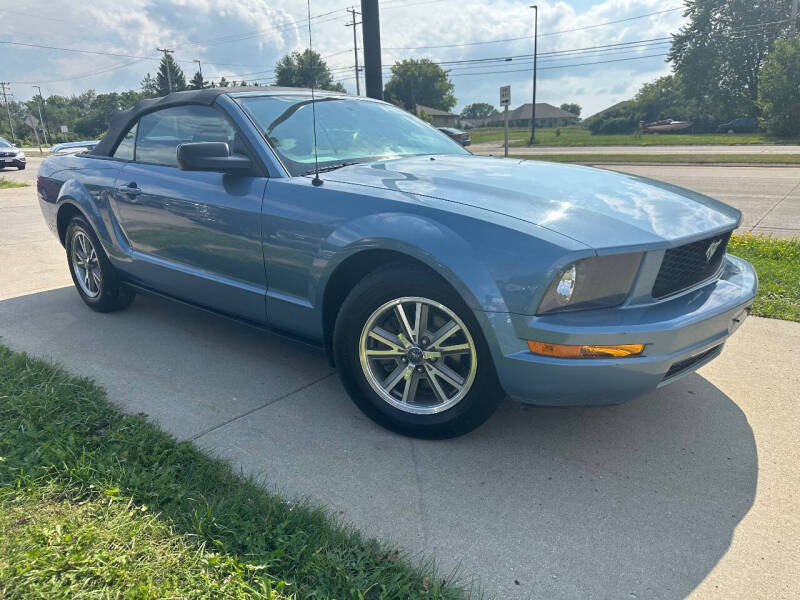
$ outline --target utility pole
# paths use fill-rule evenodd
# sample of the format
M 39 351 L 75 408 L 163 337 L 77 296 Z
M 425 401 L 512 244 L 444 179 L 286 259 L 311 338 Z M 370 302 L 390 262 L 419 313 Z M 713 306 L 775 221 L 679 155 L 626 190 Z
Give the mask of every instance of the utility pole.
M 798 0 L 793 0 L 792 6 L 791 29 L 791 33 L 793 36 L 796 35 L 797 31 L 798 6 Z
M 362 29 L 364 57 L 365 86 L 367 97 L 383 100 L 383 95 L 381 53 L 380 28 L 380 21 L 378 0 L 361 0 Z
M 359 70 L 358 59 L 357 38 L 356 25 L 361 24 L 361 22 L 356 22 L 356 16 L 362 14 L 356 10 L 352 7 L 346 10 L 351 13 L 352 19 L 352 24 L 345 24 L 345 26 L 352 27 L 353 29 L 354 56 L 355 62 L 355 67 L 356 87 L 357 95 L 360 96 L 360 91 Z
M 2 91 L 3 98 L 7 113 L 8 119 L 12 140 L 12 144 L 16 145 L 15 137 L 11 115 L 10 110 L 8 103 L 6 91 L 6 86 L 9 86 L 8 82 L 0 82 L 0 87 Z
M 535 129 L 536 107 L 537 75 L 538 36 L 538 6 L 534 5 L 531 5 L 535 12 L 534 25 L 534 51 L 533 74 L 532 114 L 531 117 L 531 135 L 529 145 L 533 145 L 535 142 Z
M 48 141 L 48 133 L 46 123 L 46 119 L 43 115 L 43 100 L 41 89 L 39 86 L 34 85 L 32 87 L 38 90 L 38 99 L 39 97 L 38 105 L 40 121 L 41 126 L 46 146 L 50 144 Z M 46 115 L 45 111 L 44 115 Z
M 198 68 L 201 79 L 203 78 L 201 62 L 201 61 L 196 59 L 192 61 L 198 64 Z
M 170 65 L 168 55 L 175 52 L 173 49 L 161 48 L 157 48 L 156 50 L 164 53 L 168 84 L 169 93 L 173 92 L 172 91 L 171 72 Z

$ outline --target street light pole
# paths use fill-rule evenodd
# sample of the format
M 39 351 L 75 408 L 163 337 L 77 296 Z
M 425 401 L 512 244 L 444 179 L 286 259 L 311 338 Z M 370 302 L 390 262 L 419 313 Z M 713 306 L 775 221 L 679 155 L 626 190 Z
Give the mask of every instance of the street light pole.
M 534 51 L 533 74 L 532 112 L 531 119 L 531 135 L 529 145 L 533 145 L 535 142 L 535 129 L 536 107 L 537 75 L 538 38 L 538 5 L 531 5 L 530 7 L 534 9 L 535 18 L 534 19 Z

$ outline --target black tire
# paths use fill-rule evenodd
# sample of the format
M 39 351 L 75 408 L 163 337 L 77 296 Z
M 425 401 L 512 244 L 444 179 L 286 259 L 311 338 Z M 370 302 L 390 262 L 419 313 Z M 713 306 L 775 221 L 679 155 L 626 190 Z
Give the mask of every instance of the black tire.
M 17 168 L 19 169 L 17 170 L 25 170 L 26 166 L 27 165 L 23 164 Z
M 335 324 L 333 344 L 334 357 L 343 385 L 356 405 L 375 422 L 395 432 L 418 438 L 437 439 L 459 436 L 476 428 L 491 416 L 504 396 L 498 381 L 488 347 L 474 315 L 457 293 L 442 279 L 422 268 L 396 263 L 380 269 L 368 275 L 355 286 L 343 303 Z M 475 360 L 474 367 L 474 378 L 461 399 L 451 407 L 432 414 L 416 414 L 393 405 L 376 392 L 369 381 L 361 360 L 360 347 L 362 333 L 375 314 L 388 303 L 394 300 L 408 297 L 428 299 L 447 307 L 465 326 L 473 344 Z M 386 359 L 397 361 L 384 368 L 404 368 L 399 359 Z M 429 377 L 422 386 L 433 393 Z M 401 362 L 410 365 L 410 355 Z
M 75 216 L 71 221 L 67 229 L 65 237 L 65 243 L 68 266 L 75 287 L 83 301 L 92 309 L 98 312 L 110 312 L 126 308 L 132 303 L 136 293 L 122 282 L 116 270 L 110 262 L 93 230 L 82 216 Z M 93 271 L 99 271 L 99 283 L 92 278 L 93 285 L 98 288 L 96 294 L 92 295 L 91 290 L 87 291 L 79 280 L 78 267 L 74 264 L 72 252 L 73 244 L 77 243 L 76 238 L 81 235 L 86 237 L 95 251 L 96 259 L 93 263 Z

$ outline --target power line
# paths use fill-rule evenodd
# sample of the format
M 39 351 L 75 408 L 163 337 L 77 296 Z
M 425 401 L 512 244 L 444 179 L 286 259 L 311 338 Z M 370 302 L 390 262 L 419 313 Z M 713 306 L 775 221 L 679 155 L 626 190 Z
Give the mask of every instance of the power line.
M 412 47 L 384 47 L 383 50 L 412 50 L 433 49 L 474 46 L 524 40 L 531 40 L 531 35 L 517 37 L 500 39 L 495 40 L 471 42 L 452 44 L 433 45 Z M 551 36 L 588 29 L 597 28 L 628 21 L 635 20 L 652 16 L 676 11 L 681 9 L 682 7 L 673 8 L 619 20 L 606 22 L 589 26 L 540 34 L 539 37 Z
M 142 62 L 141 59 L 133 61 L 91 72 L 71 77 L 56 79 L 29 81 L 22 81 L 10 82 L 16 84 L 27 84 L 31 85 L 49 83 L 57 83 L 77 80 L 87 78 L 114 71 L 123 69 L 138 63 Z

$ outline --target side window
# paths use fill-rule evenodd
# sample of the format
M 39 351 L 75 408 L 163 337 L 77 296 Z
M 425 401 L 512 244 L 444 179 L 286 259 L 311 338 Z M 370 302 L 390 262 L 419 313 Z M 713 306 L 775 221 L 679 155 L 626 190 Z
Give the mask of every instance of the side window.
M 233 149 L 235 129 L 218 110 L 207 106 L 188 105 L 163 109 L 144 116 L 139 120 L 139 132 L 136 141 L 135 161 L 170 166 L 177 166 L 177 145 L 188 142 L 226 142 Z
M 134 160 L 134 147 L 138 123 L 135 123 L 127 133 L 117 147 L 113 156 L 120 159 L 130 161 Z

